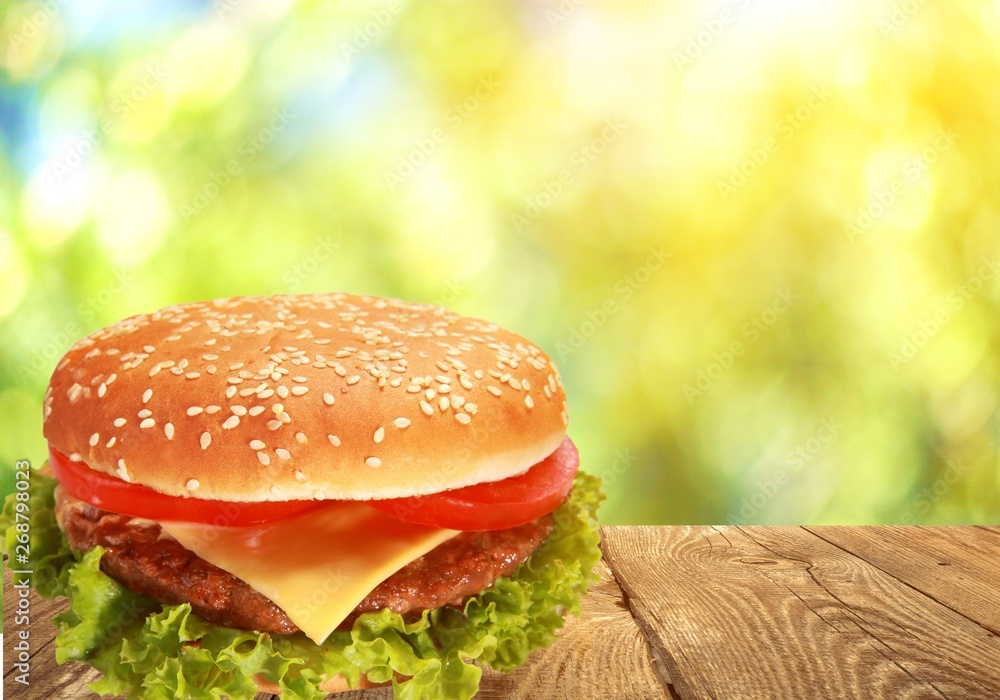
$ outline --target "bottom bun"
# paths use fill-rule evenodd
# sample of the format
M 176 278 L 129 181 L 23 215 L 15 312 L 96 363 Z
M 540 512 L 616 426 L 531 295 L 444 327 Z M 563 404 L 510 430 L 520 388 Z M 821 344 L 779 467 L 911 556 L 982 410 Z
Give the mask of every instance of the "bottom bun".
M 351 689 L 343 675 L 339 675 L 325 680 L 319 686 L 319 690 L 329 693 L 339 693 L 354 690 L 390 686 L 391 682 L 379 683 L 373 683 L 368 681 L 366 677 L 362 674 L 359 682 L 356 688 Z M 275 695 L 281 695 L 281 689 L 277 684 L 267 680 L 262 675 L 258 674 L 252 677 L 257 684 L 259 692 L 269 693 Z

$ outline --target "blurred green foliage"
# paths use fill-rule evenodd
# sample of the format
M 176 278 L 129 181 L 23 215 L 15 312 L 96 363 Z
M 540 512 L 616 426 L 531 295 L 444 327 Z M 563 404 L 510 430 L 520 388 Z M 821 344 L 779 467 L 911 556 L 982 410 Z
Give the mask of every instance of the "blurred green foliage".
M 602 518 L 611 523 L 768 523 L 997 522 L 1000 488 L 997 454 L 1000 345 L 997 329 L 1000 199 L 1000 4 L 965 0 L 943 7 L 915 2 L 570 2 L 288 3 L 219 0 L 152 11 L 147 4 L 8 2 L 0 10 L 0 416 L 0 461 L 8 490 L 15 459 L 44 460 L 40 401 L 56 360 L 75 338 L 127 315 L 182 301 L 243 294 L 343 290 L 434 302 L 498 322 L 539 342 L 560 365 L 570 398 L 571 428 L 587 469 L 607 478 L 610 497 Z

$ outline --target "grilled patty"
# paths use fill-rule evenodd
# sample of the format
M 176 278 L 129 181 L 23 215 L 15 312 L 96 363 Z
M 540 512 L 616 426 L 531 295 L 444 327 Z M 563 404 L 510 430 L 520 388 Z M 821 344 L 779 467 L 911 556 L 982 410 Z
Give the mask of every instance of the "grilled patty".
M 232 628 L 290 634 L 300 630 L 278 606 L 240 579 L 197 556 L 163 532 L 157 523 L 102 510 L 73 497 L 61 486 L 56 489 L 56 517 L 72 548 L 83 552 L 100 545 L 107 550 L 100 561 L 102 571 L 134 591 L 151 596 L 165 604 L 190 603 L 194 613 L 211 622 Z M 396 572 L 370 592 L 338 629 L 350 629 L 356 616 L 387 607 L 407 617 L 445 605 L 459 605 L 467 598 L 489 587 L 497 577 L 509 574 L 532 555 L 552 529 L 551 515 L 511 529 L 481 532 L 463 532 Z

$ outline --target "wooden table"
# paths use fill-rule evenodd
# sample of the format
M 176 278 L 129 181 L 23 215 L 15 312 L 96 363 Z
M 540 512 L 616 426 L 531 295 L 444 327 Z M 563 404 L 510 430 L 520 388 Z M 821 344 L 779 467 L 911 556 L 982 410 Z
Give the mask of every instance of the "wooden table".
M 556 644 L 510 675 L 486 672 L 479 698 L 677 698 L 688 699 L 767 698 L 1000 698 L 1000 527 L 605 527 L 600 580 L 585 599 L 583 616 L 569 622 Z M 81 684 L 94 678 L 94 672 L 79 664 L 54 665 L 51 645 L 35 644 L 32 673 L 35 682 L 27 692 L 9 681 L 12 622 L 8 578 L 5 582 L 5 688 L 9 698 L 93 698 Z M 384 700 L 392 696 L 388 689 L 344 693 L 344 700 Z M 34 617 L 52 616 L 64 606 L 35 598 Z

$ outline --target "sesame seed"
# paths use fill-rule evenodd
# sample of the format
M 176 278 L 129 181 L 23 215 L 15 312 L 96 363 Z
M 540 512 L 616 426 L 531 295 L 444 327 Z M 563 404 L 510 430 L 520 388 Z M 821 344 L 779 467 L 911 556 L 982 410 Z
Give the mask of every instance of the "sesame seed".
M 116 442 L 117 438 L 113 436 L 110 439 L 106 444 L 106 447 L 109 448 L 113 446 Z
M 71 462 L 80 462 L 82 461 L 82 457 L 79 453 L 75 452 L 71 452 L 73 453 L 70 453 L 69 458 Z
M 265 407 L 258 405 L 257 406 L 251 407 L 248 412 L 250 416 L 256 416 L 265 411 Z
M 437 375 L 435 378 L 436 381 L 442 384 L 451 384 L 451 379 L 444 375 Z
M 195 479 L 191 479 L 187 481 L 185 488 L 189 491 L 194 491 L 198 489 L 200 485 L 199 481 Z
M 100 434 L 95 432 L 91 436 L 89 440 L 90 446 L 96 446 L 100 439 Z
M 407 392 L 412 393 L 418 393 L 422 390 L 420 386 L 415 384 L 412 384 L 407 387 Z
M 248 387 L 239 391 L 239 395 L 242 397 L 247 397 L 252 395 L 257 392 L 256 388 L 252 387 Z
M 229 377 L 227 380 L 228 383 L 234 385 L 241 384 L 243 381 L 243 379 L 239 377 Z
M 273 431 L 279 429 L 284 424 L 279 420 L 272 420 L 267 423 L 267 428 Z
M 325 404 L 329 405 L 333 405 L 335 402 L 335 398 L 332 394 L 328 393 L 324 393 L 323 398 Z
M 270 463 L 270 458 L 265 452 L 259 451 L 257 453 L 257 457 L 260 463 L 264 466 L 268 466 Z
M 370 467 L 375 468 L 380 467 L 382 463 L 381 460 L 376 457 L 368 457 L 365 461 L 366 465 Z
M 308 381 L 307 377 L 299 375 L 300 376 L 296 376 L 292 377 L 292 381 L 298 383 L 304 383 Z
M 143 403 L 147 403 L 152 396 L 152 389 L 146 389 L 142 396 L 142 401 Z
M 273 389 L 268 388 L 262 391 L 258 394 L 258 398 L 263 399 L 267 399 L 272 397 L 275 393 Z M 279 395 L 282 394 L 280 390 L 285 387 L 279 387 Z
M 143 409 L 138 412 L 137 416 L 144 419 L 149 417 L 153 414 L 152 413 L 149 409 Z
M 341 443 L 340 438 L 331 434 L 327 436 L 329 441 L 334 447 L 339 447 Z
M 97 391 L 98 398 L 105 396 L 107 389 L 107 384 L 102 382 Z M 71 401 L 75 401 L 75 398 L 71 397 Z
M 476 369 L 473 374 L 475 378 L 481 380 L 484 378 L 484 374 L 483 370 L 480 369 Z
M 306 479 L 305 475 L 300 471 L 296 470 L 294 474 L 295 474 L 295 478 L 299 483 L 303 483 L 307 480 Z
M 291 416 L 286 412 L 281 412 L 283 413 L 277 414 L 277 418 L 283 423 L 287 423 L 291 422 Z
M 478 410 L 478 404 L 470 402 L 464 405 L 465 411 L 470 414 L 475 414 Z
M 441 396 L 439 400 L 439 407 L 442 412 L 447 411 L 450 406 L 449 398 L 445 396 Z
M 450 404 L 453 409 L 460 408 L 466 401 L 464 397 L 459 395 L 452 394 L 450 397 Z
M 469 424 L 472 418 L 467 414 L 463 412 L 455 413 L 456 420 L 463 424 Z
M 231 412 L 237 416 L 243 416 L 247 414 L 247 408 L 241 405 L 234 405 L 230 407 Z
M 277 393 L 279 397 L 283 399 L 288 397 L 289 393 L 288 388 L 284 385 L 279 385 L 277 389 Z
M 303 445 L 307 444 L 308 440 L 305 434 L 301 432 L 297 432 L 295 436 L 296 441 L 300 444 Z
M 155 420 L 151 418 L 147 418 L 142 420 L 139 427 L 142 429 L 146 429 L 155 426 Z
M 460 384 L 466 389 L 470 391 L 473 387 L 473 385 L 467 374 L 462 374 L 459 379 Z
M 164 433 L 168 440 L 172 440 L 174 436 L 174 428 L 173 424 L 168 422 L 164 426 Z
M 155 364 L 151 369 L 148 374 L 149 377 L 154 377 L 160 372 L 162 368 L 162 364 Z
M 360 380 L 360 376 L 358 375 L 353 375 L 347 379 L 346 382 L 349 385 L 353 385 L 359 382 Z
M 296 396 L 300 396 L 306 394 L 308 391 L 308 387 L 304 386 L 296 386 L 291 389 L 291 393 Z
M 434 411 L 433 407 L 426 401 L 420 401 L 420 407 L 423 413 L 429 416 L 433 415 Z
M 114 427 L 120 427 L 124 426 L 127 422 L 126 418 L 118 417 L 120 418 L 116 418 L 113 422 Z
M 509 385 L 517 390 L 521 390 L 521 385 L 520 381 L 516 378 L 511 377 L 509 381 Z
M 187 416 L 194 416 L 198 415 L 202 413 L 204 409 L 199 406 L 192 406 L 187 409 Z
M 380 443 L 384 440 L 385 432 L 384 427 L 380 427 L 374 432 L 373 438 L 375 443 Z
M 118 467 L 116 473 L 124 480 L 128 482 L 131 480 L 128 474 L 126 464 L 124 459 L 119 459 L 117 463 Z
M 487 390 L 493 395 L 498 397 L 502 395 L 502 391 L 497 387 L 492 385 L 488 385 Z
M 272 411 L 276 414 L 280 414 L 284 412 L 284 408 L 282 403 L 276 403 L 272 405 Z
M 529 392 L 531 388 L 529 380 L 526 378 L 521 380 L 521 384 L 524 390 Z
M 533 408 L 534 404 L 534 402 L 530 394 L 525 396 L 525 401 L 524 399 L 525 404 L 529 409 Z
M 265 449 L 266 445 L 263 441 L 255 439 L 255 440 L 250 441 L 249 445 L 252 449 L 257 450 L 261 450 Z
M 203 450 L 207 449 L 211 442 L 211 436 L 209 432 L 206 431 L 201 434 L 200 439 L 200 445 Z
M 195 379 L 200 377 L 201 376 L 200 372 L 193 371 L 191 372 L 187 372 L 184 376 L 188 379 Z
M 221 410 L 221 407 L 217 405 L 210 405 L 205 408 L 205 412 L 211 415 L 216 413 Z
M 424 393 L 425 396 L 428 401 L 433 400 L 436 396 L 437 395 L 434 389 L 432 389 L 428 388 Z
M 411 424 L 410 420 L 404 417 L 400 417 L 394 420 L 394 425 L 398 428 L 403 429 L 407 427 Z
M 278 457 L 284 460 L 289 460 L 291 457 L 291 453 L 287 449 L 279 448 L 274 451 Z
M 564 425 L 568 425 L 568 416 L 565 410 L 561 411 L 560 416 Z
M 235 386 L 229 386 L 226 391 L 226 397 L 230 399 L 235 395 L 237 390 Z

